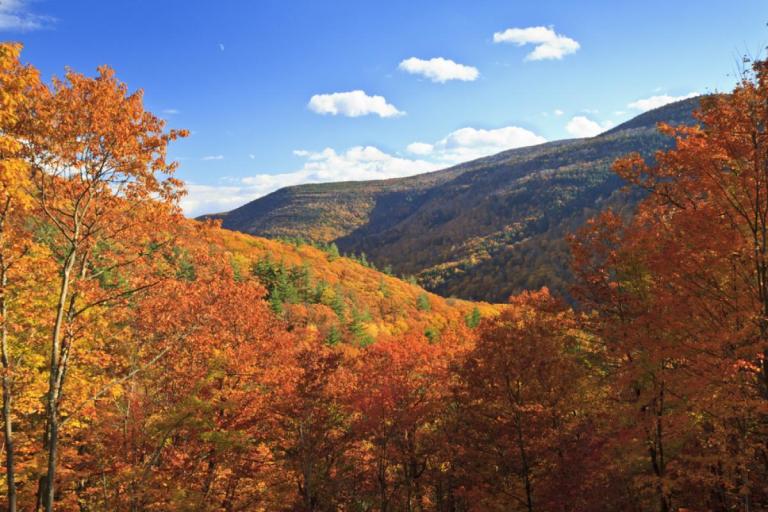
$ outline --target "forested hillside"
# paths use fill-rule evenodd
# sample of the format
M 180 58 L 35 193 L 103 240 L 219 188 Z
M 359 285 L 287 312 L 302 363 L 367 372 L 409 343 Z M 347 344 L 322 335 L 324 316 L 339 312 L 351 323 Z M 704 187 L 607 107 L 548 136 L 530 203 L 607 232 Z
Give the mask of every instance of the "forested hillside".
M 538 146 L 512 150 L 447 169 L 408 178 L 369 182 L 353 182 L 287 187 L 216 218 L 222 218 L 224 227 L 268 237 L 303 236 L 322 242 L 334 241 L 344 253 L 363 254 L 380 267 L 389 266 L 399 273 L 416 276 L 425 287 L 442 295 L 489 301 L 505 301 L 511 294 L 544 286 L 565 293 L 571 282 L 564 236 L 607 205 L 631 210 L 639 194 L 619 195 L 622 181 L 609 170 L 617 157 L 635 150 L 648 157 L 672 142 L 656 130 L 657 121 L 676 124 L 693 122 L 692 112 L 700 99 L 694 98 L 649 111 L 595 138 L 552 142 Z
M 183 240 L 196 239 L 206 240 L 210 250 L 228 254 L 235 274 L 239 276 L 251 275 L 266 287 L 266 298 L 272 310 L 284 320 L 290 328 L 308 328 L 330 343 L 346 342 L 363 346 L 374 342 L 379 335 L 401 335 L 408 332 L 421 332 L 434 341 L 438 340 L 441 332 L 465 323 L 474 315 L 476 319 L 497 315 L 500 307 L 490 304 L 443 298 L 427 292 L 416 284 L 373 269 L 369 263 L 340 256 L 336 247 L 331 244 L 312 244 L 299 240 L 288 242 L 264 239 L 212 227 L 207 228 L 190 224 L 180 236 Z

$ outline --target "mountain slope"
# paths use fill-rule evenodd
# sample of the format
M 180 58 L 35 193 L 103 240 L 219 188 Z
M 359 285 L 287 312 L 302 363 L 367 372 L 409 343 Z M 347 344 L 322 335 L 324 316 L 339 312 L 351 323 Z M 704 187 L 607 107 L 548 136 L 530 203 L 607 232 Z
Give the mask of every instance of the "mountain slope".
M 376 340 L 379 335 L 398 335 L 414 330 L 435 337 L 446 329 L 464 325 L 473 314 L 482 317 L 495 316 L 499 311 L 499 306 L 486 303 L 447 299 L 427 292 L 415 283 L 410 283 L 376 270 L 351 259 L 339 256 L 326 248 L 304 243 L 287 243 L 234 232 L 191 221 L 181 228 L 180 237 L 193 243 L 203 244 L 209 253 L 225 252 L 237 275 L 254 274 L 267 289 L 269 303 L 291 327 L 308 327 L 319 332 L 324 339 L 334 335 L 337 341 L 366 344 Z
M 609 169 L 615 159 L 634 150 L 648 157 L 672 142 L 656 131 L 657 122 L 690 123 L 699 98 L 673 103 L 643 114 L 594 138 L 559 141 L 508 151 L 443 170 L 402 179 L 308 185 L 285 188 L 220 216 L 224 227 L 268 237 L 301 236 L 320 241 L 335 241 L 343 252 L 364 253 L 379 266 L 391 266 L 397 273 L 415 274 L 426 287 L 441 294 L 493 301 L 505 300 L 512 293 L 545 285 L 564 292 L 569 278 L 564 236 L 606 205 L 631 208 L 635 199 L 618 195 L 622 183 Z

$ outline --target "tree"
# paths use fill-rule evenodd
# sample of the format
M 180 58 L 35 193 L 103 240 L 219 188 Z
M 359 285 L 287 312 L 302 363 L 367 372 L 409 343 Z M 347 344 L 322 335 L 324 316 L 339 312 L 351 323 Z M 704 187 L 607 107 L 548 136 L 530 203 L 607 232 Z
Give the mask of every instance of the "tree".
M 471 312 L 466 315 L 465 320 L 466 326 L 472 329 L 476 328 L 479 325 L 481 318 L 480 312 L 477 306 L 474 306 Z
M 575 291 L 583 306 L 593 313 L 585 319 L 584 327 L 603 343 L 603 366 L 616 399 L 613 405 L 614 429 L 603 433 L 616 448 L 613 458 L 623 459 L 619 465 L 625 469 L 632 468 L 632 460 L 644 460 L 643 466 L 635 470 L 635 491 L 644 508 L 656 503 L 661 511 L 673 510 L 673 496 L 681 491 L 674 468 L 679 463 L 686 434 L 694 429 L 685 410 L 690 391 L 690 381 L 684 378 L 683 367 L 685 342 L 675 330 L 663 322 L 653 275 L 643 261 L 645 251 L 638 253 L 623 244 L 623 238 L 633 235 L 626 231 L 620 218 L 609 211 L 585 225 L 573 247 L 576 274 L 581 282 Z
M 19 266 L 19 260 L 27 255 L 33 244 L 32 236 L 23 226 L 23 219 L 30 209 L 32 200 L 28 192 L 30 170 L 22 154 L 23 142 L 26 138 L 28 127 L 27 114 L 30 108 L 29 103 L 42 92 L 38 74 L 33 68 L 21 65 L 19 61 L 21 46 L 16 44 L 0 44 L 0 359 L 3 368 L 2 381 L 2 415 L 4 439 L 8 510 L 14 512 L 17 506 L 16 489 L 16 457 L 13 430 L 14 387 L 13 378 L 14 371 L 10 340 L 11 286 L 12 274 Z
M 347 460 L 349 446 L 352 441 L 351 430 L 352 414 L 347 397 L 353 384 L 353 376 L 345 366 L 345 354 L 319 343 L 315 339 L 309 338 L 299 344 L 295 359 L 295 371 L 284 375 L 290 375 L 291 389 L 282 396 L 275 406 L 273 432 L 279 432 L 279 439 L 276 445 L 281 457 L 285 459 L 287 472 L 295 479 L 298 495 L 293 509 L 305 512 L 337 510 L 350 497 L 345 493 L 349 486 L 351 463 Z
M 334 242 L 331 242 L 328 246 L 326 252 L 327 252 L 329 261 L 333 261 L 337 260 L 340 256 L 339 250 L 337 246 Z
M 572 314 L 545 290 L 523 294 L 512 299 L 510 306 L 499 316 L 483 323 L 479 331 L 477 345 L 468 355 L 460 371 L 462 382 L 460 402 L 466 424 L 463 443 L 471 452 L 463 462 L 467 483 L 480 507 L 487 510 L 579 510 L 588 466 L 585 462 L 589 444 L 585 434 L 590 430 L 589 401 L 600 397 L 592 394 L 592 387 L 586 362 L 587 352 L 584 340 L 579 336 Z
M 374 341 L 372 336 L 368 332 L 366 328 L 365 323 L 370 320 L 370 314 L 366 311 L 360 311 L 357 309 L 353 309 L 351 313 L 351 319 L 349 325 L 349 330 L 353 337 L 354 342 L 362 347 L 368 346 Z
M 361 355 L 355 368 L 358 381 L 351 398 L 354 409 L 359 413 L 358 420 L 353 426 L 358 444 L 358 466 L 360 473 L 360 488 L 355 492 L 358 502 L 373 501 L 376 511 L 401 510 L 409 511 L 421 510 L 427 500 L 428 486 L 424 477 L 437 450 L 434 433 L 448 389 L 445 385 L 448 367 L 453 356 L 452 343 L 431 344 L 421 336 L 411 333 L 397 339 L 379 340 L 365 349 Z
M 32 167 L 32 184 L 35 198 L 45 221 L 56 235 L 51 250 L 60 270 L 50 338 L 49 380 L 46 401 L 46 430 L 44 442 L 47 459 L 47 472 L 40 486 L 40 500 L 47 512 L 54 508 L 61 403 L 65 399 L 66 378 L 73 362 L 70 358 L 84 322 L 92 311 L 118 303 L 126 297 L 152 285 L 154 277 L 127 278 L 126 286 L 104 285 L 108 274 L 127 273 L 128 267 L 138 267 L 146 256 L 156 226 L 164 224 L 163 217 L 174 213 L 174 203 L 179 195 L 179 182 L 170 177 L 177 165 L 165 161 L 167 143 L 186 133 L 181 131 L 164 132 L 164 122 L 144 110 L 141 92 L 129 94 L 125 85 L 118 82 L 109 68 L 101 67 L 95 79 L 69 71 L 64 81 L 55 80 L 52 92 L 35 105 L 34 126 L 26 147 Z
M 426 293 L 422 293 L 418 295 L 416 303 L 417 309 L 421 311 L 431 311 L 431 306 L 428 295 Z
M 624 397 L 634 401 L 638 412 L 655 417 L 647 431 L 649 464 L 636 480 L 654 490 L 658 509 L 664 511 L 683 506 L 695 509 L 752 510 L 768 506 L 768 494 L 763 484 L 768 477 L 768 466 L 765 462 L 766 427 L 765 412 L 768 407 L 768 170 L 768 63 L 758 60 L 731 93 L 702 98 L 696 126 L 660 126 L 661 132 L 674 138 L 675 148 L 658 154 L 648 163 L 635 153 L 615 163 L 614 170 L 624 179 L 649 193 L 632 220 L 625 221 L 609 213 L 592 222 L 575 242 L 576 269 L 581 281 L 579 298 L 596 312 L 594 332 L 602 337 L 623 377 Z

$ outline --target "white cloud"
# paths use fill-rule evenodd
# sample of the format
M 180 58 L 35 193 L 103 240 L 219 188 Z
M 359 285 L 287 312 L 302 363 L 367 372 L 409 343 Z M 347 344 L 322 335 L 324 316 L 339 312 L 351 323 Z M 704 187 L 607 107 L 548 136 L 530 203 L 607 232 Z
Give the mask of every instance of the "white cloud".
M 526 56 L 525 60 L 536 61 L 550 59 L 561 59 L 566 55 L 574 53 L 580 48 L 580 44 L 573 39 L 556 33 L 553 27 L 535 26 L 537 27 L 519 28 L 511 28 L 504 31 L 494 33 L 493 40 L 496 43 L 510 43 L 522 46 L 529 44 L 535 45 L 534 49 Z
M 355 181 L 409 176 L 415 174 L 436 169 L 438 165 L 424 160 L 403 158 L 389 154 L 373 146 L 355 146 L 343 152 L 338 152 L 331 148 L 326 148 L 320 152 L 300 151 L 294 152 L 304 158 L 305 162 L 300 170 L 277 175 L 260 175 L 242 179 L 245 185 L 271 188 L 277 185 L 282 186 L 307 182 L 313 183 L 331 181 Z
M 239 185 L 204 185 L 187 182 L 185 183 L 187 194 L 181 199 L 180 204 L 185 214 L 191 217 L 195 217 L 204 214 L 225 212 L 242 205 L 252 200 L 257 197 Z
M 221 155 L 209 155 L 207 156 L 202 157 L 202 160 L 207 161 L 223 160 L 225 156 Z
M 254 154 L 250 154 L 248 155 L 249 159 L 254 160 L 256 157 L 256 155 Z
M 456 130 L 434 144 L 434 150 L 431 158 L 450 164 L 459 163 L 494 154 L 503 151 L 516 148 L 544 143 L 546 139 L 526 129 L 514 126 L 509 126 L 490 130 L 467 127 Z
M 411 74 L 421 75 L 429 79 L 434 82 L 443 83 L 450 80 L 473 81 L 479 76 L 479 72 L 477 68 L 457 63 L 451 60 L 440 57 L 425 60 L 413 57 L 401 61 L 398 68 Z
M 44 28 L 55 21 L 53 17 L 39 15 L 29 12 L 28 0 L 0 0 L 0 30 L 25 31 L 31 31 Z
M 180 113 L 181 112 L 177 109 L 170 108 L 168 109 L 164 109 L 160 112 L 163 114 L 168 115 L 175 115 Z
M 373 146 L 355 146 L 341 152 L 329 147 L 317 152 L 300 149 L 293 150 L 293 154 L 305 160 L 299 169 L 279 174 L 258 174 L 240 179 L 234 184 L 225 181 L 219 186 L 188 184 L 188 195 L 182 199 L 182 207 L 187 215 L 196 216 L 205 213 L 227 211 L 283 187 L 307 183 L 369 180 L 402 177 L 437 170 L 458 163 L 518 147 L 545 142 L 544 138 L 522 128 L 511 126 L 488 130 L 468 127 L 454 131 L 433 144 L 415 142 L 407 146 L 407 150 L 418 157 L 410 158 L 391 154 Z
M 700 95 L 696 92 L 692 92 L 682 96 L 657 95 L 635 101 L 628 104 L 628 107 L 636 110 L 643 111 L 651 110 L 662 106 L 671 103 L 681 100 L 687 99 Z
M 419 159 L 409 159 L 392 155 L 372 146 L 356 146 L 340 153 L 329 147 L 317 153 L 304 150 L 295 150 L 294 154 L 306 159 L 301 168 L 295 171 L 277 174 L 259 174 L 241 179 L 237 185 L 212 186 L 192 184 L 187 184 L 188 195 L 182 199 L 181 205 L 185 213 L 191 217 L 206 213 L 227 211 L 283 187 L 307 183 L 369 180 L 402 177 L 435 170 L 445 166 L 442 164 Z
M 405 148 L 410 153 L 418 155 L 427 155 L 433 152 L 434 146 L 431 144 L 420 142 L 415 142 L 410 144 Z
M 555 109 L 553 113 L 554 113 L 555 116 L 562 116 L 564 113 L 565 112 L 559 109 Z
M 593 137 L 612 127 L 613 123 L 609 121 L 604 122 L 601 124 L 588 118 L 585 116 L 575 116 L 566 124 L 566 131 L 575 137 Z
M 308 104 L 309 109 L 319 114 L 341 115 L 349 117 L 356 117 L 371 114 L 376 114 L 382 117 L 404 116 L 405 112 L 400 111 L 394 106 L 388 103 L 384 97 L 376 95 L 372 96 L 367 95 L 362 89 L 352 91 L 313 95 Z

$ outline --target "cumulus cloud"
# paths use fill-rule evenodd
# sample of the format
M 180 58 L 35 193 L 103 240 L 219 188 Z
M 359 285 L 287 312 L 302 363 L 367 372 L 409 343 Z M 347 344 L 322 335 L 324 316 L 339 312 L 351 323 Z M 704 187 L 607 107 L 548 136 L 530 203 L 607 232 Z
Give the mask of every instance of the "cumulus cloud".
M 206 161 L 210 161 L 223 160 L 225 156 L 221 155 L 210 155 L 202 157 L 202 160 Z
M 28 1 L 24 0 L 0 0 L 0 30 L 31 31 L 41 29 L 46 27 L 56 20 L 48 16 L 37 15 L 29 11 Z
M 479 75 L 478 69 L 474 67 L 457 63 L 451 60 L 440 57 L 425 60 L 413 57 L 401 61 L 398 68 L 410 74 L 422 75 L 434 82 L 443 83 L 450 80 L 471 81 L 476 80 Z
M 455 164 L 490 155 L 511 149 L 544 143 L 546 139 L 525 128 L 513 126 L 508 126 L 495 129 L 479 129 L 471 127 L 461 128 L 450 133 L 445 137 L 433 143 L 415 142 L 408 145 L 405 149 L 411 154 L 429 157 L 432 161 L 442 162 L 446 165 Z
M 261 176 L 246 178 L 242 181 L 247 185 L 258 186 L 271 186 L 275 183 L 282 184 L 286 179 L 294 184 L 304 182 L 313 182 L 381 179 L 407 176 L 436 169 L 436 164 L 422 160 L 404 158 L 387 153 L 374 146 L 355 146 L 342 152 L 338 152 L 330 147 L 318 152 L 302 150 L 294 153 L 305 159 L 303 167 L 296 172 L 279 175 Z
M 471 127 L 467 127 L 456 130 L 434 144 L 433 158 L 448 163 L 458 163 L 494 154 L 503 151 L 547 142 L 545 138 L 527 129 L 514 126 L 508 126 L 495 129 L 478 129 Z
M 445 168 L 451 165 L 496 153 L 505 150 L 545 142 L 544 138 L 524 128 L 510 126 L 490 130 L 468 127 L 457 130 L 432 144 L 421 142 L 414 142 L 405 149 L 415 157 L 411 158 L 385 152 L 374 146 L 355 146 L 341 152 L 329 147 L 318 152 L 301 149 L 294 150 L 292 154 L 304 160 L 301 167 L 292 171 L 276 174 L 258 174 L 243 178 L 234 183 L 224 182 L 219 186 L 188 184 L 188 195 L 183 198 L 182 207 L 187 215 L 196 216 L 205 213 L 227 211 L 283 187 L 307 183 L 370 180 L 403 177 Z
M 510 43 L 519 46 L 534 45 L 534 49 L 526 56 L 525 60 L 534 61 L 552 59 L 561 59 L 566 55 L 574 53 L 580 48 L 580 44 L 575 40 L 555 32 L 553 27 L 536 26 L 524 28 L 510 28 L 502 32 L 496 32 L 493 36 L 494 43 Z
M 555 116 L 562 116 L 564 113 L 565 112 L 559 109 L 555 109 L 553 113 L 554 113 Z
M 612 127 L 614 123 L 607 121 L 601 124 L 584 116 L 575 116 L 566 124 L 566 131 L 575 137 L 581 138 L 584 137 L 593 137 Z
M 191 217 L 206 213 L 227 211 L 283 187 L 307 183 L 369 180 L 402 177 L 440 169 L 442 164 L 419 159 L 404 158 L 389 154 L 373 146 L 356 146 L 340 153 L 330 147 L 317 152 L 297 149 L 294 154 L 304 159 L 302 167 L 294 171 L 277 174 L 259 174 L 241 179 L 237 184 L 223 184 L 219 186 L 211 186 L 195 184 L 187 184 L 188 194 L 180 202 L 185 213 Z
M 313 95 L 308 104 L 309 109 L 319 114 L 341 115 L 349 117 L 357 117 L 371 114 L 375 114 L 381 117 L 393 117 L 406 114 L 387 102 L 383 96 L 369 96 L 362 89 L 352 91 Z
M 628 107 L 636 110 L 643 111 L 651 110 L 662 106 L 671 103 L 681 100 L 687 99 L 700 95 L 696 92 L 692 92 L 688 94 L 681 96 L 657 95 L 635 101 L 628 104 Z
M 410 153 L 418 155 L 427 155 L 433 152 L 434 146 L 431 144 L 420 142 L 415 142 L 410 144 L 405 148 Z
M 180 205 L 187 216 L 194 217 L 204 214 L 217 213 L 225 212 L 247 203 L 257 197 L 241 186 L 237 185 L 204 185 L 186 181 L 185 186 L 188 193 L 180 200 Z

